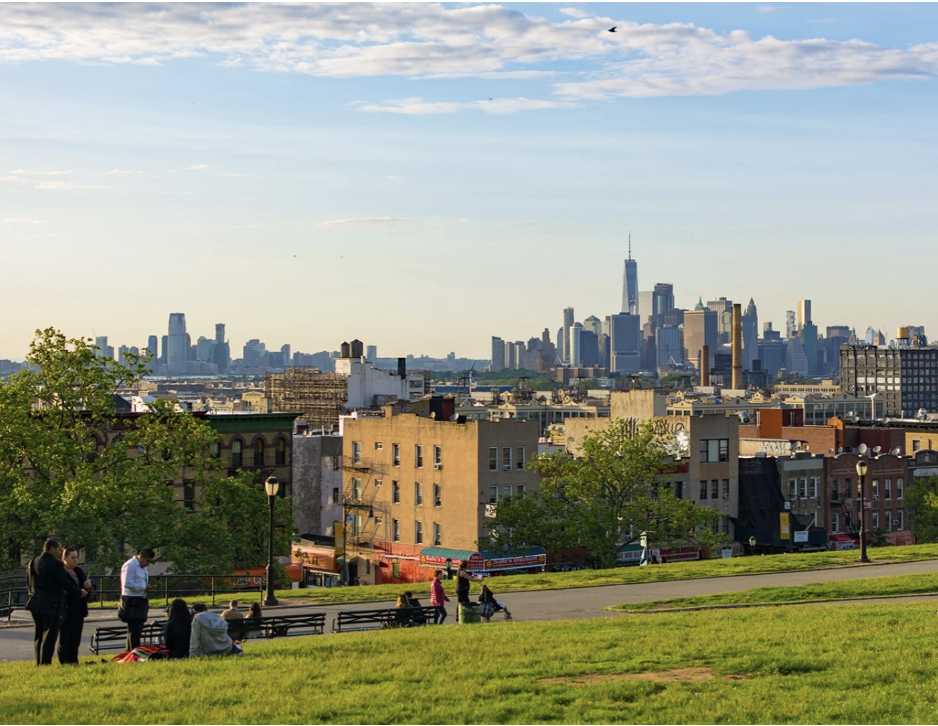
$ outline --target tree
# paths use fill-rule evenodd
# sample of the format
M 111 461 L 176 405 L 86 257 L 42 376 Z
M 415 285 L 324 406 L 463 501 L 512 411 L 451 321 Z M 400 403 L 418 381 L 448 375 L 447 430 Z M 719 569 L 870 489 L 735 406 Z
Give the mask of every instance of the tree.
M 906 490 L 906 502 L 909 521 L 909 529 L 919 542 L 938 542 L 938 494 L 936 490 L 938 486 L 938 476 L 927 478 L 912 478 Z
M 204 420 L 179 410 L 172 401 L 154 401 L 146 414 L 117 414 L 116 391 L 138 379 L 146 370 L 146 359 L 128 355 L 126 363 L 102 357 L 88 339 L 69 339 L 52 328 L 37 332 L 26 360 L 29 366 L 0 383 L 0 522 L 1 569 L 12 567 L 8 553 L 37 554 L 45 537 L 54 533 L 71 546 L 83 548 L 97 571 L 117 568 L 128 551 L 146 547 L 161 548 L 161 556 L 177 555 L 173 570 L 226 572 L 239 564 L 250 547 L 235 544 L 255 522 L 258 513 L 265 521 L 259 531 L 266 534 L 266 502 L 256 503 L 258 487 L 241 478 L 219 483 L 218 462 L 209 455 L 209 448 L 219 437 Z M 248 515 L 243 507 L 204 508 L 193 515 L 175 499 L 174 483 L 184 481 L 228 503 L 244 500 L 257 509 Z M 293 528 L 287 515 L 287 530 Z M 253 564 L 263 564 L 262 555 Z
M 586 547 L 603 568 L 614 566 L 621 547 L 637 541 L 643 531 L 654 532 L 654 541 L 694 541 L 709 543 L 719 538 L 710 533 L 710 525 L 718 520 L 718 512 L 676 497 L 670 476 L 674 470 L 667 447 L 668 437 L 662 422 L 643 422 L 635 426 L 625 419 L 614 419 L 607 427 L 584 435 L 581 454 L 575 457 L 559 453 L 533 460 L 529 466 L 542 475 L 541 493 L 508 498 L 496 505 L 496 519 L 489 525 L 493 542 L 500 549 L 509 550 L 537 544 L 557 554 L 568 547 Z

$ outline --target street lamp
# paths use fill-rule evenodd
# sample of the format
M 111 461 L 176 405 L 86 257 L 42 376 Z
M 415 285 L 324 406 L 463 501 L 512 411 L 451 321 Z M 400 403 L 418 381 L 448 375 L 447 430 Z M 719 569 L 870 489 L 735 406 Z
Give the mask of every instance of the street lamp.
M 859 506 L 858 521 L 861 552 L 859 562 L 864 563 L 871 562 L 867 555 L 867 546 L 865 532 L 865 494 L 864 490 L 865 476 L 868 469 L 868 465 L 866 461 L 859 459 L 856 465 L 856 469 L 858 476 L 858 486 Z
M 750 550 L 750 555 L 754 555 L 754 550 L 757 543 L 756 539 L 754 536 L 750 536 L 749 540 Z
M 275 499 L 280 487 L 279 481 L 275 476 L 271 476 L 266 479 L 264 486 L 268 496 L 269 508 L 269 537 L 268 560 L 266 571 L 267 593 L 264 603 L 265 606 L 274 606 L 279 604 L 274 595 L 275 569 L 274 564 L 274 513 Z

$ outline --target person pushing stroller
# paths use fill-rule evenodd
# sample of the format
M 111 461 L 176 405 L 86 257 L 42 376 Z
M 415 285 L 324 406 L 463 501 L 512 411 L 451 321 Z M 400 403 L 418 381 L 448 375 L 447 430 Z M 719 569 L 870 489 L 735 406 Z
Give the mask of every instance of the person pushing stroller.
M 504 603 L 497 600 L 492 592 L 485 583 L 482 583 L 482 590 L 478 600 L 481 607 L 481 620 L 484 622 L 490 622 L 493 615 L 498 612 L 504 612 L 506 622 L 512 620 L 512 615 Z

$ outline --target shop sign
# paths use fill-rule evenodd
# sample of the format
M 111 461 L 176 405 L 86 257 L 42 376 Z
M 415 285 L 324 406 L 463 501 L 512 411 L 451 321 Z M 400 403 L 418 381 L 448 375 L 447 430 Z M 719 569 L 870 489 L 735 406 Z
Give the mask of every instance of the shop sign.
M 459 566 L 460 560 L 455 558 L 448 558 L 436 555 L 426 555 L 420 554 L 419 561 L 420 566 L 445 568 L 447 565 L 447 559 L 450 559 L 451 566 L 455 569 Z M 485 561 L 481 554 L 477 553 L 472 553 L 468 558 L 468 566 L 470 570 L 479 570 L 484 569 Z
M 490 559 L 484 562 L 484 568 L 489 570 L 496 569 L 516 568 L 538 566 L 546 566 L 546 555 L 542 554 L 520 556 Z

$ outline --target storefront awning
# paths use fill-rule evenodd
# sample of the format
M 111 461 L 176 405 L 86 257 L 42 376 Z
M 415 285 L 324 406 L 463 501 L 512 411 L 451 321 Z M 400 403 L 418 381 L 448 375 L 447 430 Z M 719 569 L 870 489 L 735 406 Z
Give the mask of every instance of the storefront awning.
M 446 567 L 448 558 L 452 567 L 458 567 L 461 561 L 467 560 L 471 571 L 486 572 L 514 569 L 525 569 L 533 567 L 544 567 L 546 563 L 546 551 L 540 547 L 531 547 L 509 555 L 451 549 L 439 547 L 427 547 L 422 550 L 419 557 L 420 566 L 439 568 Z

